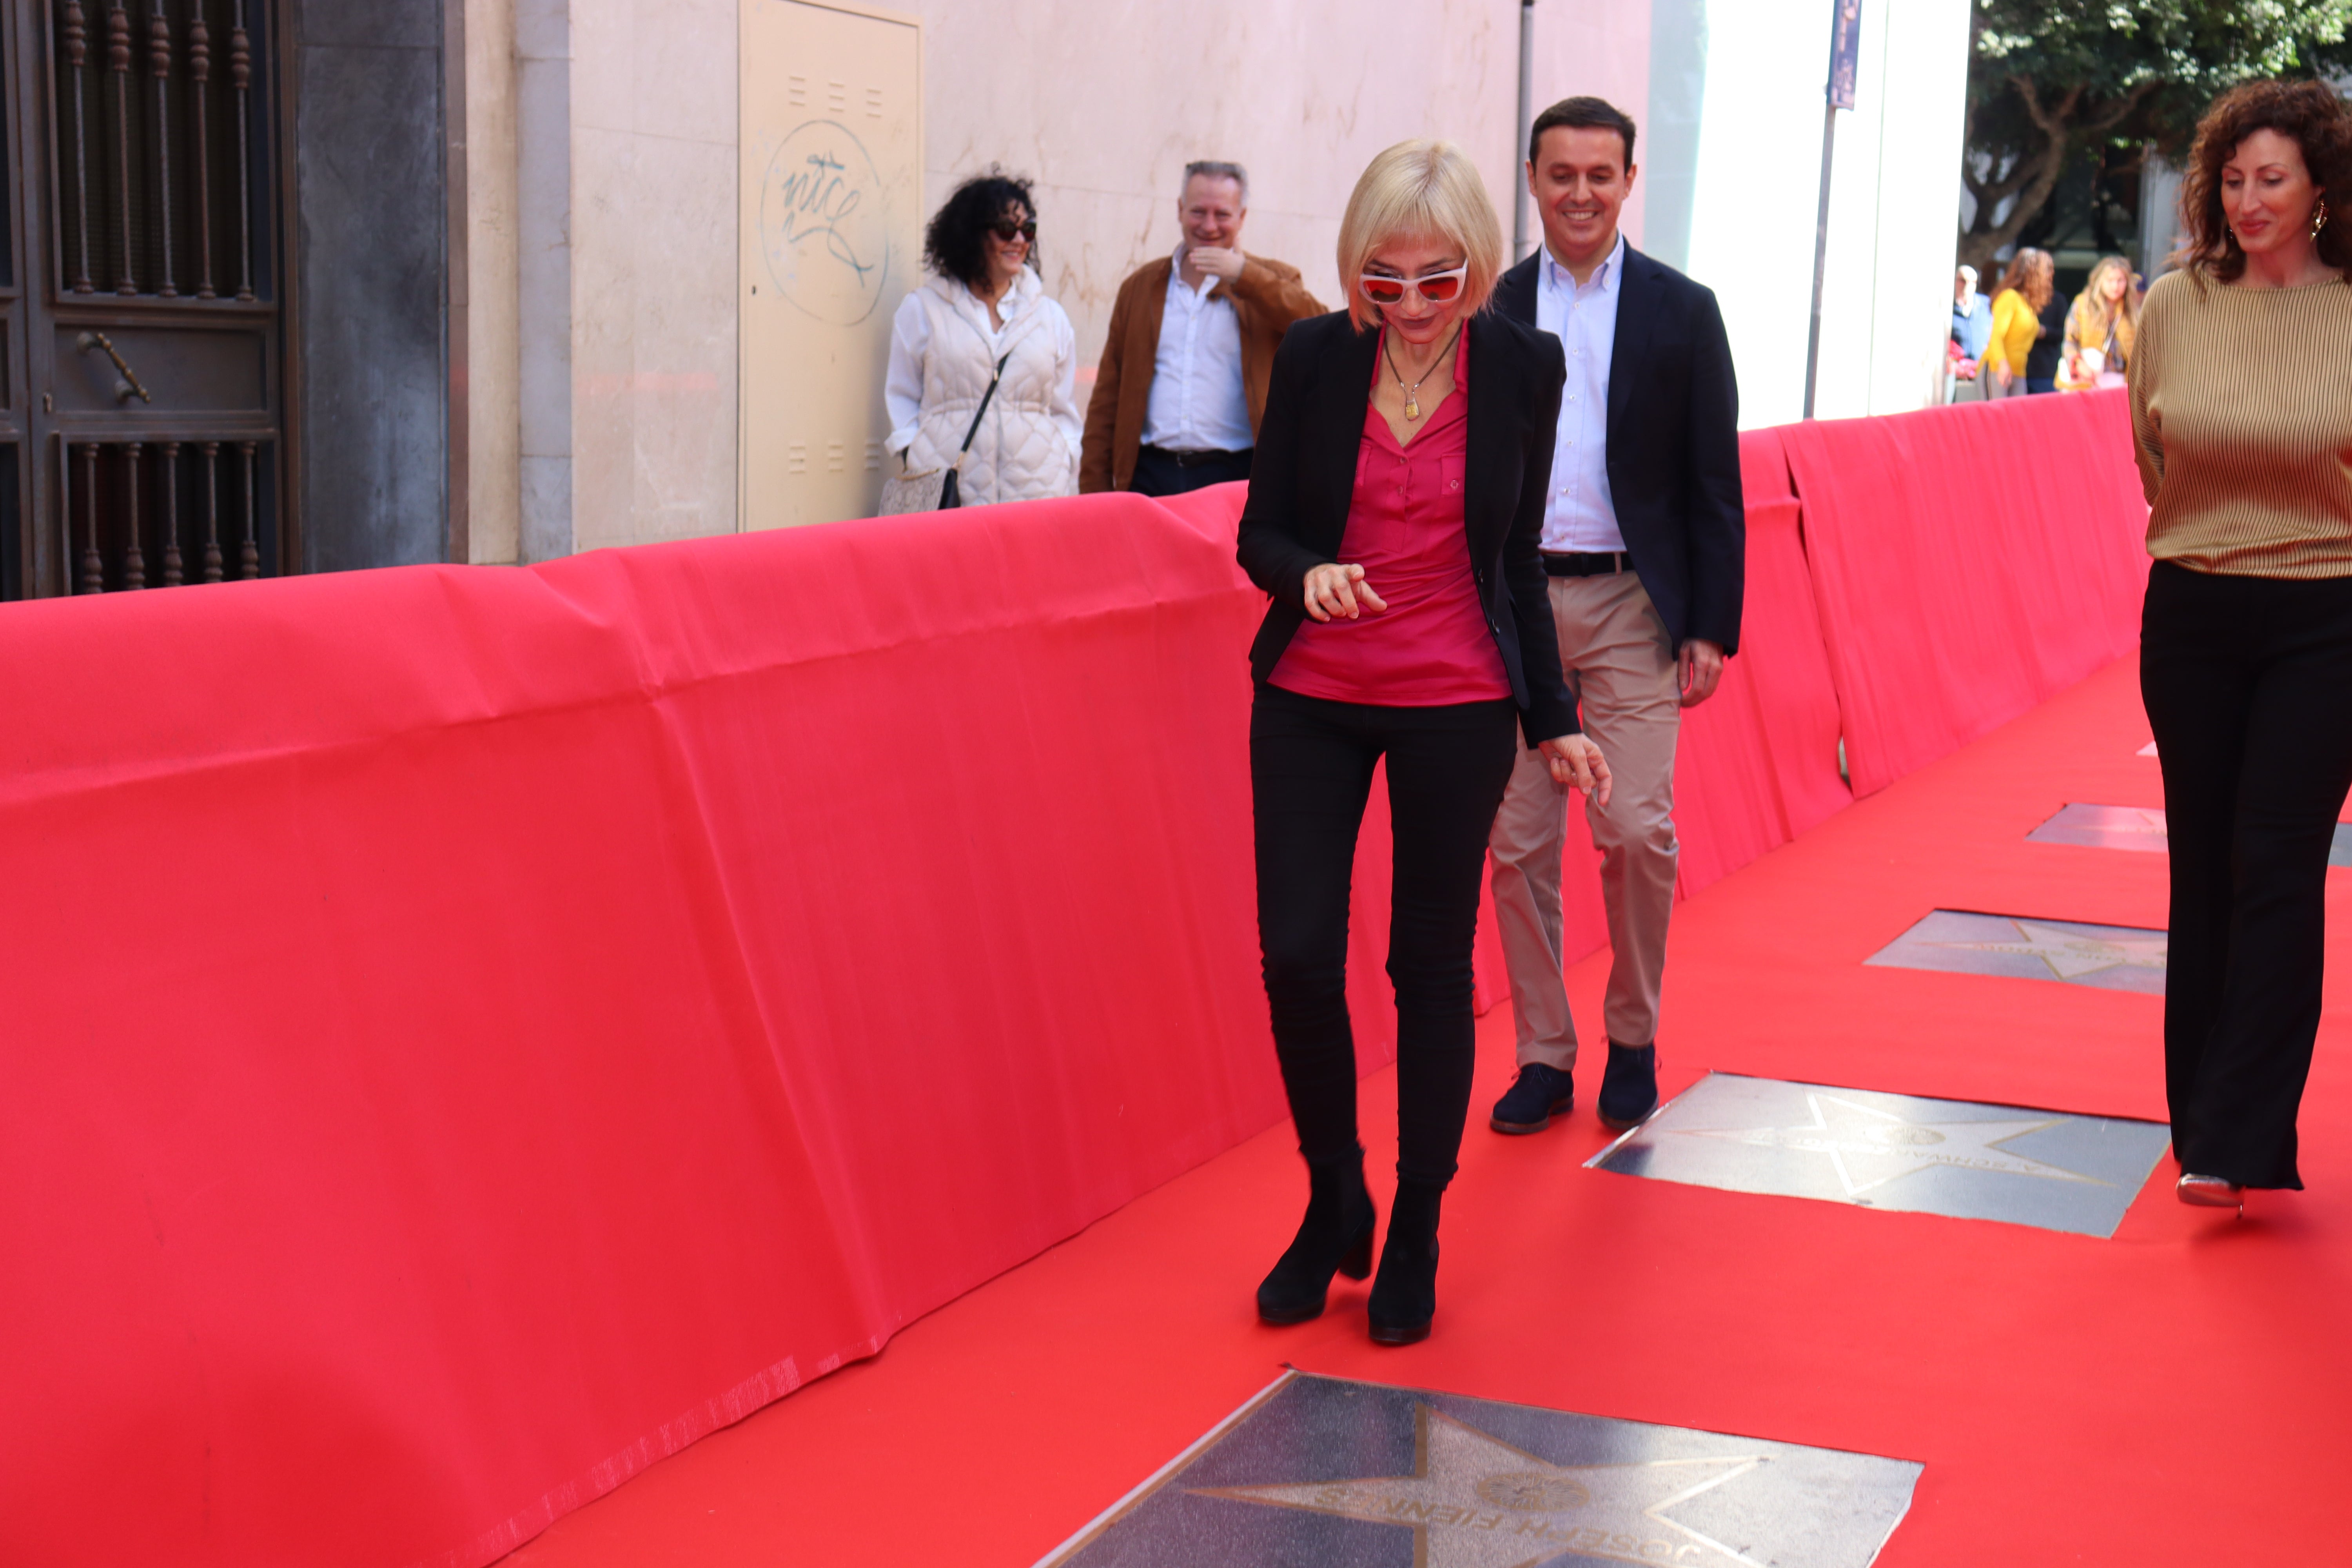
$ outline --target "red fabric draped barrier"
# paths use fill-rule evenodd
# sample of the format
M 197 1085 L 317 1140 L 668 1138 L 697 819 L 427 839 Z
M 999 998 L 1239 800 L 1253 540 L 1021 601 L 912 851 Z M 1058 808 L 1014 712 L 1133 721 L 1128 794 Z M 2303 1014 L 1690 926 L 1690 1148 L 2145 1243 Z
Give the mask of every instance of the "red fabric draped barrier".
M 1808 423 L 1780 430 L 1803 509 L 1806 549 L 1840 702 L 1853 792 L 1866 795 L 2016 716 L 2134 647 L 2147 563 L 2144 547 L 2147 513 L 2132 458 L 2126 394 L 2116 391 L 2005 400 L 1873 418 Z
M 1798 526 L 1799 510 L 1777 430 L 1744 432 L 1741 451 L 1748 532 L 1746 588 L 1740 652 L 1727 662 L 1716 696 L 1684 713 L 1676 771 L 1676 821 L 1681 850 L 1676 889 L 1685 898 L 1806 830 L 1852 800 L 1837 768 L 1838 711 Z
M 12 1080 L 0 1103 L 0 1354 L 11 1418 L 0 1441 L 0 1562 L 46 1563 L 482 1563 L 648 1461 L 878 1344 L 898 1326 L 1268 1124 L 1283 1112 L 1255 964 L 1243 650 L 1260 607 L 1233 565 L 1231 539 L 1134 498 L 1104 498 L 604 552 L 518 573 L 431 567 L 8 607 L 0 632 L 12 700 L 0 823 L 15 896 L 0 901 Z
M 0 982 L 9 1001 L 10 1093 L 0 1100 L 1 1561 L 48 1564 L 483 1563 L 664 1454 L 880 1344 L 899 1326 L 1281 1117 L 1254 931 L 1244 647 L 1265 605 L 1232 560 L 1238 487 L 1159 503 L 1111 495 L 603 552 L 520 571 L 418 568 L 8 606 L 0 626 L 11 711 L 0 782 Z M 2110 504 L 2034 511 L 2032 499 L 2104 470 L 2082 450 L 2116 436 L 2112 398 L 2029 405 L 1749 437 L 1747 641 L 1717 700 L 1692 713 L 1680 775 L 1685 889 L 1705 886 L 1838 808 L 1837 706 L 1877 780 L 2112 649 L 2131 578 Z M 1360 840 L 1349 981 L 1365 1067 L 1391 1057 L 1386 803 L 1377 792 Z M 1580 826 L 1568 854 L 1569 955 L 1603 942 L 1594 856 Z M 1480 939 L 1481 1005 L 1506 994 L 1490 911 Z

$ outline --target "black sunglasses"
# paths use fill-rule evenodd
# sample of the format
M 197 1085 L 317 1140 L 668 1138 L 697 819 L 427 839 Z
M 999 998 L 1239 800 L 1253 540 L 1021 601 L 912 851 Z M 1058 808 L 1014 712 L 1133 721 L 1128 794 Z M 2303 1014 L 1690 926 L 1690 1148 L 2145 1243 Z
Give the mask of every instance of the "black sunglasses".
M 1001 222 L 993 225 L 991 231 L 1002 242 L 1009 244 L 1017 238 L 1034 242 L 1036 237 L 1037 226 L 1034 219 L 1017 224 L 1008 221 Z

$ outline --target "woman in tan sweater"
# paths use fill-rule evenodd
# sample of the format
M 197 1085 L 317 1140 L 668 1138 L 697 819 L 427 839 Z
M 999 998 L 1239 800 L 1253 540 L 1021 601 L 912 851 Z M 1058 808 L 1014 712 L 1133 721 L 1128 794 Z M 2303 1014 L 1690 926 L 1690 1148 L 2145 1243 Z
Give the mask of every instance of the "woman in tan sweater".
M 2331 221 L 2329 195 L 2352 203 L 2352 110 L 2324 83 L 2262 81 L 2223 94 L 2201 121 L 2182 190 L 2183 265 L 2148 290 L 2128 372 L 2137 457 L 2152 509 L 2141 668 L 2144 701 L 2158 744 L 2169 823 L 2171 906 L 2165 1028 L 2168 1095 L 2183 1202 L 2237 1208 L 2244 1187 L 2299 1189 L 2295 1121 L 2320 1020 L 2326 866 L 2336 819 L 2352 784 L 2352 221 Z

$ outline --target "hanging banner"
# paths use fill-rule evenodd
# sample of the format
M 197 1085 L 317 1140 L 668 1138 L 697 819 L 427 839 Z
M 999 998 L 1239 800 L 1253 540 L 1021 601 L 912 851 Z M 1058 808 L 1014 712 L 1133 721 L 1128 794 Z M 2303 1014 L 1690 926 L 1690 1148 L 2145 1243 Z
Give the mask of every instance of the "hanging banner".
M 1859 46 L 1859 16 L 1861 0 L 1833 0 L 1832 40 L 1828 89 L 1830 107 L 1852 110 L 1855 106 L 1855 88 Z

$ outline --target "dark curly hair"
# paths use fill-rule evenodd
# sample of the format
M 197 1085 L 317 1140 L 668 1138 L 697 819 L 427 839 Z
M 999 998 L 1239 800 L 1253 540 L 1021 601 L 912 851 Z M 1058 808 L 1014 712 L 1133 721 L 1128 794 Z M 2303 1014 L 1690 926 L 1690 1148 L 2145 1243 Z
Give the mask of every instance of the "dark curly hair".
M 925 232 L 924 258 L 930 269 L 968 287 L 984 286 L 988 278 L 988 259 L 984 234 L 1001 220 L 1009 206 L 1018 204 L 1034 222 L 1037 214 L 1030 180 L 1008 175 L 993 166 L 985 174 L 971 177 L 958 186 L 931 219 Z M 1039 266 L 1039 248 L 1034 240 L 1028 248 L 1027 265 Z
M 2171 261 L 2229 283 L 2242 275 L 2247 261 L 2228 226 L 2221 203 L 2221 170 L 2245 139 L 2260 130 L 2272 130 L 2297 142 L 2311 177 L 2324 195 L 2333 195 L 2343 214 L 2321 230 L 2316 244 L 2322 262 L 2339 270 L 2352 266 L 2352 110 L 2335 89 L 2317 80 L 2263 79 L 2241 84 L 2218 97 L 2199 122 L 2181 187 L 2180 214 L 2186 237 Z

